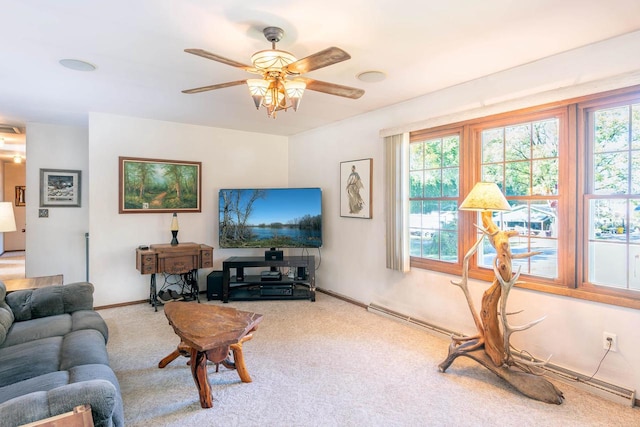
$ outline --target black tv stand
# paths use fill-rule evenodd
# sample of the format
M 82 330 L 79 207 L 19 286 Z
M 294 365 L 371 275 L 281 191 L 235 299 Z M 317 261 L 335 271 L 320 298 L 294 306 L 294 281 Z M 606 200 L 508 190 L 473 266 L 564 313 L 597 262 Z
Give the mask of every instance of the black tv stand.
M 267 260 L 263 257 L 231 257 L 223 261 L 222 301 L 226 303 L 230 300 L 292 299 L 308 299 L 315 302 L 315 263 L 314 256 L 286 256 L 279 260 Z M 269 271 L 281 271 L 281 277 L 277 280 L 264 280 L 260 272 L 253 274 L 246 274 L 245 269 L 252 268 L 269 267 Z M 289 277 L 288 271 L 282 272 L 282 267 L 293 271 L 293 277 Z M 237 275 L 231 276 L 231 269 L 235 269 Z

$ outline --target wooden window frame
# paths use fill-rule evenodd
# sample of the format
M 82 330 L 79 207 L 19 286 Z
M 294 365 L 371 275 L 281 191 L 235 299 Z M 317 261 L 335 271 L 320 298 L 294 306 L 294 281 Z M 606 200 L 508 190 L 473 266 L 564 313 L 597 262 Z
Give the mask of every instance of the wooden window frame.
M 605 93 L 603 96 L 585 100 L 577 105 L 578 141 L 585 142 L 578 145 L 578 175 L 582 178 L 579 182 L 578 193 L 578 206 L 579 212 L 584 212 L 583 216 L 584 220 L 582 224 L 579 224 L 578 247 L 585 248 L 582 256 L 578 257 L 576 269 L 576 282 L 579 289 L 599 295 L 603 302 L 614 300 L 640 299 L 640 292 L 593 284 L 588 281 L 588 263 L 586 254 L 588 250 L 589 221 L 586 217 L 588 210 L 588 200 L 594 195 L 588 185 L 592 168 L 591 150 L 589 130 L 590 124 L 588 116 L 593 111 L 640 102 L 640 86 L 621 94 L 617 92 L 611 94 Z M 632 304 L 616 304 L 640 309 L 640 300 Z M 638 294 L 636 298 L 629 295 Z
M 640 98 L 640 85 L 551 103 L 412 132 L 410 142 L 446 135 L 456 130 L 460 136 L 460 185 L 459 204 L 480 178 L 481 146 L 478 139 L 481 129 L 510 125 L 528 121 L 533 121 L 552 116 L 560 116 L 559 173 L 559 210 L 562 214 L 562 236 L 558 236 L 558 279 L 550 279 L 522 274 L 518 287 L 553 294 L 631 308 L 640 309 L 640 292 L 590 284 L 586 279 L 586 265 L 585 261 L 588 220 L 584 218 L 586 213 L 585 198 L 587 188 L 589 151 L 586 145 L 586 112 L 594 108 L 605 108 L 609 105 L 623 104 Z M 458 218 L 459 246 L 457 263 L 411 257 L 411 267 L 431 270 L 460 276 L 462 270 L 462 258 L 477 239 L 475 224 L 477 220 L 476 212 L 460 212 Z M 479 267 L 474 256 L 470 264 L 469 277 L 491 282 L 494 276 L 490 269 Z
M 463 142 L 465 135 L 465 127 L 454 125 L 449 125 L 422 131 L 411 133 L 410 138 L 410 143 L 419 142 L 432 139 L 440 138 L 452 135 L 458 135 L 460 143 L 459 154 L 459 164 L 458 166 L 460 171 L 469 166 L 466 160 L 462 154 L 463 148 Z M 457 263 L 412 256 L 410 258 L 410 266 L 450 274 L 461 274 L 462 270 L 462 260 L 464 253 L 461 254 L 460 237 L 462 232 L 460 228 L 461 223 L 460 218 L 461 212 L 458 212 L 458 223 L 458 258 Z M 459 186 L 460 192 L 458 196 L 458 205 L 462 202 L 463 187 L 462 179 L 463 175 L 461 171 L 460 175 Z

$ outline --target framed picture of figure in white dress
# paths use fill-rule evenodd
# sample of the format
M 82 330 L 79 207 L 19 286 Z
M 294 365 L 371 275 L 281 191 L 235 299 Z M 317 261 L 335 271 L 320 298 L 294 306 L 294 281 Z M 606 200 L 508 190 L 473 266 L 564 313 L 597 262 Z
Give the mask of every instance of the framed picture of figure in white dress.
M 371 158 L 363 159 L 340 162 L 340 214 L 342 217 L 363 218 L 368 219 L 372 218 L 372 184 L 373 162 Z

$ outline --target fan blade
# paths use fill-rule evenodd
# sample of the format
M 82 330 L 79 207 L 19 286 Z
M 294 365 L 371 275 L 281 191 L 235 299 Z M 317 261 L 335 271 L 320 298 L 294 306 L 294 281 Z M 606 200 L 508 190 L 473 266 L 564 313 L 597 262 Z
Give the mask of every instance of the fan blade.
M 306 89 L 344 97 L 353 99 L 357 99 L 364 95 L 365 91 L 361 89 L 315 80 L 306 78 L 299 78 L 296 80 L 303 80 L 306 84 Z
M 184 49 L 185 52 L 189 53 L 209 59 L 228 65 L 239 68 L 249 71 L 255 69 L 249 65 L 243 64 L 238 62 L 212 53 L 201 49 Z
M 246 83 L 246 80 L 239 80 L 237 81 L 229 82 L 196 88 L 187 90 L 183 90 L 182 93 L 189 94 L 199 93 L 201 92 L 219 89 L 244 84 Z
M 299 60 L 290 64 L 283 69 L 290 74 L 302 74 L 321 68 L 347 60 L 351 58 L 349 54 L 341 49 L 336 47 L 330 47 L 326 49 Z

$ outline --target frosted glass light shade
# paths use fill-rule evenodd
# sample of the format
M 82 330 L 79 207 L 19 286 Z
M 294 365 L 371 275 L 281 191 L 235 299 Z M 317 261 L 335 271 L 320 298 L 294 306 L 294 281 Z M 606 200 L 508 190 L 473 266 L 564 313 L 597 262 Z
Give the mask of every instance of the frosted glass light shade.
M 260 106 L 266 94 L 269 87 L 270 82 L 266 80 L 260 79 L 247 79 L 247 84 L 249 88 L 250 93 L 254 101 L 257 110 Z
M 297 110 L 299 105 L 305 89 L 306 85 L 303 81 L 295 80 L 291 80 L 284 83 L 287 94 L 291 101 L 292 106 L 295 112 Z
M 289 52 L 272 49 L 273 50 L 264 50 L 256 53 L 251 57 L 251 61 L 255 68 L 261 71 L 268 71 L 273 70 L 278 71 L 284 67 L 296 61 L 296 58 L 291 54 Z
M 460 206 L 458 210 L 483 211 L 510 211 L 511 209 L 510 205 L 497 185 L 492 182 L 477 182 Z

